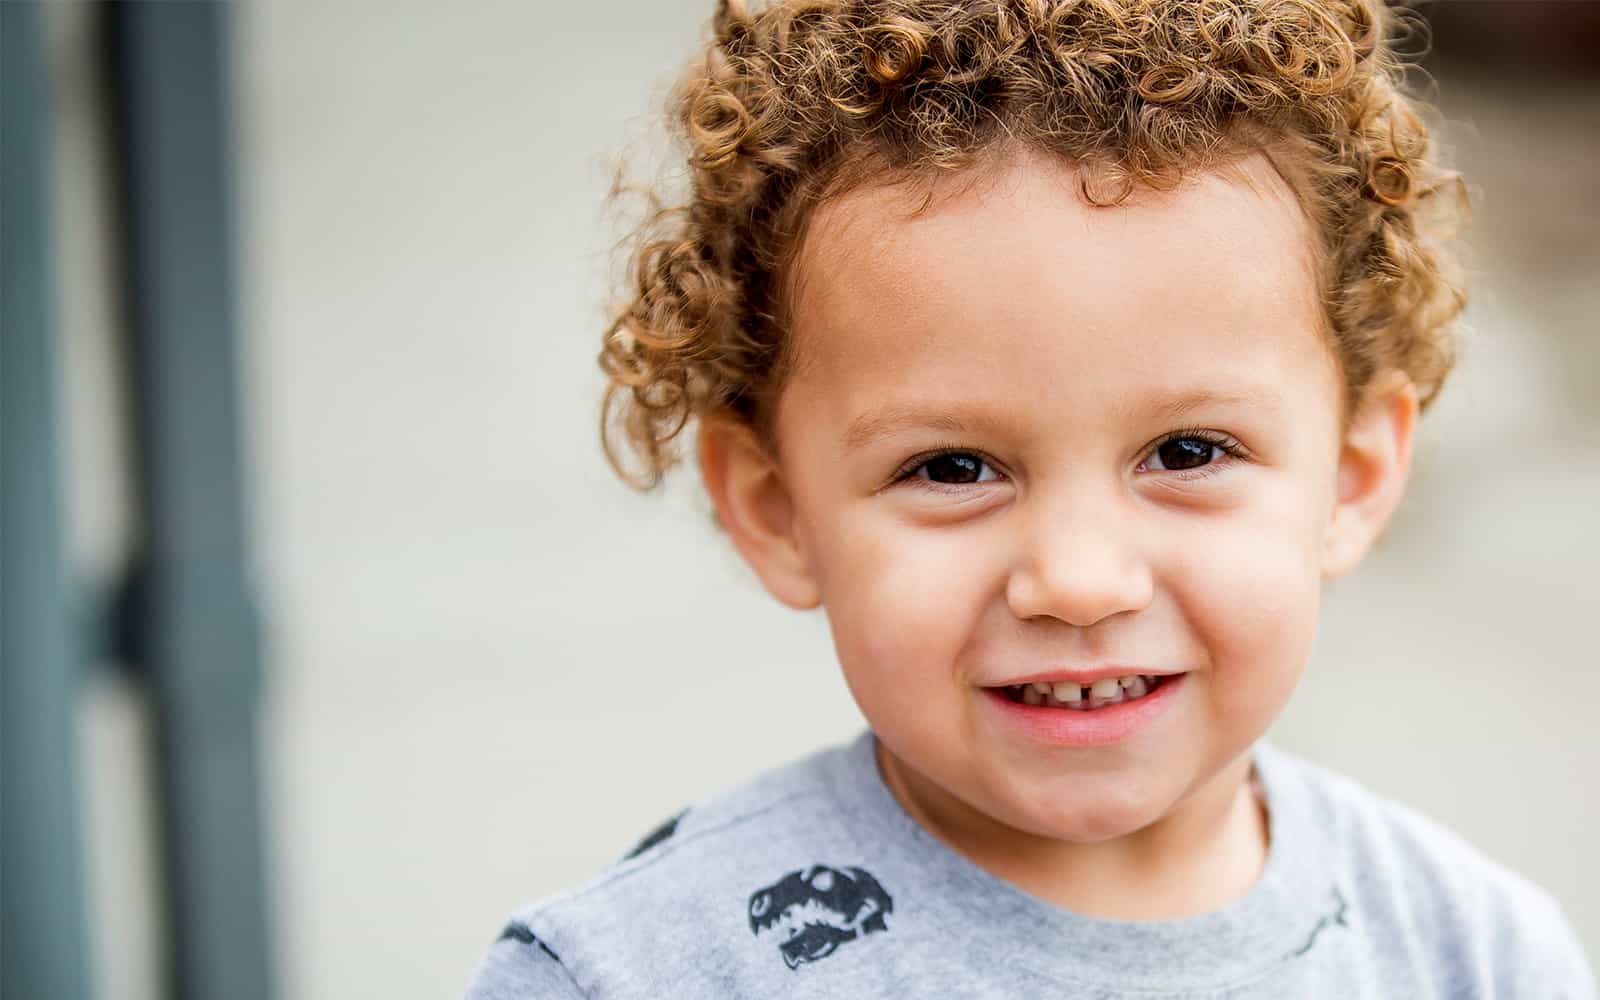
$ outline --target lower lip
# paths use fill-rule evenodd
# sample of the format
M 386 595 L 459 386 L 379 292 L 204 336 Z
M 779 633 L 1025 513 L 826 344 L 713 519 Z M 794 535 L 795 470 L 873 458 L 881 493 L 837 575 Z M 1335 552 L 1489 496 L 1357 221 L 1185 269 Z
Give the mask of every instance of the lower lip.
M 982 692 L 1008 726 L 1015 727 L 1033 741 L 1059 746 L 1106 746 L 1129 739 L 1151 724 L 1174 700 L 1187 674 L 1165 676 L 1155 690 L 1140 698 L 1096 709 L 1080 710 L 1031 705 L 1012 701 L 1002 688 L 985 688 Z

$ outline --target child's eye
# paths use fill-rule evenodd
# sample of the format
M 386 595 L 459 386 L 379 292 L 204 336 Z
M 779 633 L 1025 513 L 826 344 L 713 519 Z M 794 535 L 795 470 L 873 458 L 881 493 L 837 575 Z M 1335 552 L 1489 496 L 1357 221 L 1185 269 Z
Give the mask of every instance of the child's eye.
M 1159 445 L 1151 454 L 1151 461 L 1145 463 L 1146 469 L 1155 470 L 1177 471 L 1200 467 L 1210 463 L 1219 450 L 1215 444 L 1198 438 L 1189 437 L 1170 440 Z
M 1139 467 L 1139 471 L 1166 471 L 1179 472 L 1201 469 L 1228 455 L 1239 455 L 1243 447 L 1230 436 L 1206 432 L 1185 431 L 1172 435 L 1156 444 Z
M 917 465 L 909 469 L 906 478 L 916 478 L 942 485 L 963 485 L 998 480 L 1001 476 L 980 456 L 970 452 L 953 451 L 940 454 L 923 460 Z

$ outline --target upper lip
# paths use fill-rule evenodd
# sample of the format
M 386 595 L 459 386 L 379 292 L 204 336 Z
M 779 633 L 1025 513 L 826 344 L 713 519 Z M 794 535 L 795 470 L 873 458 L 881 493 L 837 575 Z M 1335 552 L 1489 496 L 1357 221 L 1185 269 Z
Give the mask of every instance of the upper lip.
M 1169 676 L 1185 672 L 1180 670 L 1122 665 L 1110 665 L 1100 667 L 1052 670 L 1009 679 L 989 686 L 998 687 L 1013 687 L 1036 683 L 1071 682 L 1086 686 L 1102 679 L 1137 675 L 1148 676 Z

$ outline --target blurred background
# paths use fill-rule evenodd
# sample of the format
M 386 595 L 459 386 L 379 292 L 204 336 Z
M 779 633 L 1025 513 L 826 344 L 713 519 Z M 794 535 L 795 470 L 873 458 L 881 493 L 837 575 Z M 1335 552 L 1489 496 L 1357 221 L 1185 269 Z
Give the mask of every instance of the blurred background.
M 617 162 L 646 179 L 670 159 L 658 124 L 673 76 L 701 37 L 711 0 L 619 0 L 604 4 L 388 1 L 110 4 L 0 2 L 3 20 L 3 601 L 3 913 L 3 998 L 455 997 L 515 905 L 591 876 L 673 811 L 767 767 L 854 734 L 862 724 L 834 665 L 823 618 L 782 611 L 738 564 L 689 475 L 653 496 L 634 496 L 608 473 L 596 441 L 597 351 L 619 228 L 603 202 Z M 1443 142 L 1472 185 L 1474 294 L 1457 375 L 1425 422 L 1412 495 L 1382 548 L 1357 575 L 1331 588 L 1313 666 L 1273 738 L 1441 820 L 1560 898 L 1594 960 L 1600 959 L 1600 652 L 1600 532 L 1600 170 L 1600 3 L 1443 2 L 1428 6 Z

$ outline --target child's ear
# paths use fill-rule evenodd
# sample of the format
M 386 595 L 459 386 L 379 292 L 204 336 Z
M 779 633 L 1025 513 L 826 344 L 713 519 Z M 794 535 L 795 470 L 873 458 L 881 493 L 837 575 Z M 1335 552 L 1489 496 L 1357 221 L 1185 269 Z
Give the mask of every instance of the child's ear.
M 770 593 L 782 603 L 798 609 L 815 608 L 820 602 L 820 591 L 796 532 L 792 501 L 775 462 L 750 426 L 729 415 L 708 415 L 700 419 L 698 441 L 699 461 L 704 484 L 716 510 L 719 522 Z
M 1323 577 L 1335 578 L 1353 569 L 1385 528 L 1403 496 L 1409 473 L 1419 403 L 1415 387 L 1404 373 L 1390 369 L 1373 379 L 1345 434 L 1339 457 L 1335 501 L 1325 539 Z

